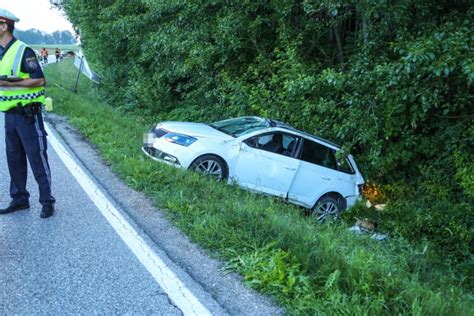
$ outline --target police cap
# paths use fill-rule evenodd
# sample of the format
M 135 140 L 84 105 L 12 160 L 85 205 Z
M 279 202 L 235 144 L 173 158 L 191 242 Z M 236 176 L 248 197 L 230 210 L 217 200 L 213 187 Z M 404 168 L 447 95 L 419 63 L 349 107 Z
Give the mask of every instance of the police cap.
M 9 24 L 14 24 L 14 23 L 19 21 L 19 18 L 17 17 L 6 9 L 0 8 L 0 22 L 3 22 Z

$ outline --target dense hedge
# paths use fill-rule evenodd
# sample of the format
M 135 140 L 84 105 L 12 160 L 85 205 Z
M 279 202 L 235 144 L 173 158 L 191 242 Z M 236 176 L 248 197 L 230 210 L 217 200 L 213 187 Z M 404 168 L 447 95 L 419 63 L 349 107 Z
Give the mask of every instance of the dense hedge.
M 156 120 L 169 119 L 210 121 L 231 116 L 257 114 L 289 122 L 297 127 L 336 141 L 355 154 L 367 180 L 384 185 L 391 206 L 376 215 L 387 228 L 412 240 L 426 239 L 434 244 L 442 255 L 457 264 L 472 266 L 474 175 L 473 160 L 474 121 L 473 104 L 474 63 L 473 59 L 474 11 L 469 1 L 391 0 L 308 0 L 298 1 L 148 0 L 136 1 L 114 0 L 63 0 L 62 4 L 72 22 L 78 27 L 87 57 L 104 79 L 101 91 L 118 107 L 154 116 Z

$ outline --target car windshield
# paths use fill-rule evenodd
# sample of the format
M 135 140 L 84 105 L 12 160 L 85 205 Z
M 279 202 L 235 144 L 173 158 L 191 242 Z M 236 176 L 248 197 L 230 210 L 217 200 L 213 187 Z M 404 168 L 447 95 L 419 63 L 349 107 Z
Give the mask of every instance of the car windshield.
M 234 118 L 216 122 L 208 125 L 222 132 L 230 135 L 234 137 L 239 137 L 257 130 L 263 129 L 269 127 L 270 123 L 266 119 L 257 117 L 241 117 L 237 118 Z

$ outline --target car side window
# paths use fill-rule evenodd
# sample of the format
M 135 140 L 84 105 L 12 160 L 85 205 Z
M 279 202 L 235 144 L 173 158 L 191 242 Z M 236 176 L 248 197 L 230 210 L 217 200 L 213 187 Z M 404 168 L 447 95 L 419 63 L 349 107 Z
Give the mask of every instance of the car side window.
M 244 143 L 253 148 L 258 148 L 258 144 L 257 142 L 258 138 L 256 137 L 252 137 L 244 141 Z
M 338 170 L 342 172 L 350 174 L 354 174 L 355 172 L 352 167 L 347 157 L 343 157 L 337 160 Z
M 330 148 L 316 142 L 304 138 L 302 153 L 300 159 L 304 161 L 322 166 L 331 169 L 338 170 L 338 168 L 335 155 L 334 150 Z
M 296 148 L 298 137 L 288 134 L 280 132 L 274 132 L 261 135 L 255 136 L 245 141 L 247 145 L 253 148 L 275 153 L 291 157 L 293 155 Z

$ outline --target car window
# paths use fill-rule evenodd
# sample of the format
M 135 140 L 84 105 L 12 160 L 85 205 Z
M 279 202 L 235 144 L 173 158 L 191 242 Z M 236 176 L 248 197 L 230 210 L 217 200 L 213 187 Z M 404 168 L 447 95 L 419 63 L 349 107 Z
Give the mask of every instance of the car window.
M 274 132 L 261 135 L 255 136 L 245 141 L 246 144 L 253 148 L 271 152 L 288 156 L 292 156 L 296 148 L 298 137 L 288 134 L 280 132 Z
M 333 170 L 338 170 L 334 150 L 316 142 L 304 138 L 302 153 L 301 154 L 301 160 L 328 168 L 335 169 Z
M 338 170 L 345 173 L 354 174 L 355 172 L 352 167 L 347 157 L 341 157 L 341 158 L 337 160 Z
M 256 142 L 256 147 L 259 148 L 263 147 L 264 146 L 269 144 L 272 140 L 273 135 L 271 134 L 266 134 L 268 135 L 264 135 L 255 138 Z

